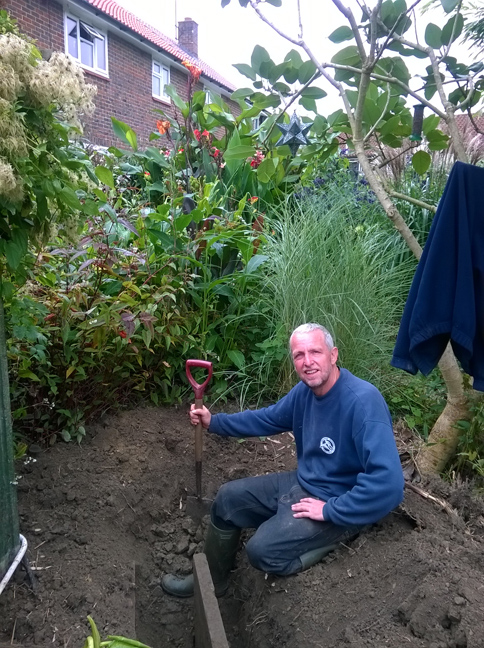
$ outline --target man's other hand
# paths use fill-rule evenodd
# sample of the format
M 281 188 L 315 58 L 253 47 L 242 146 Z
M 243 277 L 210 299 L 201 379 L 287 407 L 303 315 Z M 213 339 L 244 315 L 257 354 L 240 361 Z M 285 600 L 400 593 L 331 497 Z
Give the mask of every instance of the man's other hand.
M 323 510 L 325 505 L 324 501 L 312 498 L 303 498 L 297 503 L 292 505 L 291 507 L 294 512 L 293 517 L 298 518 L 306 517 L 318 521 L 324 521 Z
M 199 422 L 201 422 L 204 429 L 208 429 L 210 425 L 211 418 L 211 414 L 209 410 L 203 405 L 201 409 L 196 409 L 193 403 L 190 408 L 189 414 L 191 423 L 194 426 L 198 425 Z

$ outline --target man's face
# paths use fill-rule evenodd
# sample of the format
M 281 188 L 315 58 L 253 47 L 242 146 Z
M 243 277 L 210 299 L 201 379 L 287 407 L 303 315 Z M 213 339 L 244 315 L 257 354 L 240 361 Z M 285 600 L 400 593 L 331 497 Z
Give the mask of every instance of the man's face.
M 291 352 L 295 369 L 300 379 L 318 396 L 322 396 L 333 386 L 337 379 L 339 374 L 336 364 L 338 356 L 338 351 L 336 347 L 329 349 L 326 344 L 323 332 L 319 330 L 315 330 L 307 333 L 298 333 L 293 336 L 291 342 Z

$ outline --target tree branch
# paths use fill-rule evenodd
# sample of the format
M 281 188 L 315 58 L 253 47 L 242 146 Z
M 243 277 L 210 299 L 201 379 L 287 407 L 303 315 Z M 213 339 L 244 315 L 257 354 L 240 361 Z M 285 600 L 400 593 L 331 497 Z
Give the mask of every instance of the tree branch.
M 434 213 L 437 211 L 437 207 L 424 202 L 424 201 L 419 200 L 407 195 L 391 190 L 388 192 L 390 196 L 406 201 L 428 210 Z

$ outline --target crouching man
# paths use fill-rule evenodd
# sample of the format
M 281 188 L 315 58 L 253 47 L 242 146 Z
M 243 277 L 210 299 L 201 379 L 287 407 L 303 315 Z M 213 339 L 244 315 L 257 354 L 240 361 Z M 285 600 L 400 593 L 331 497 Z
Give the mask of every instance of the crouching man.
M 205 550 L 217 597 L 223 595 L 228 586 L 228 577 L 237 551 L 241 528 L 257 529 L 246 545 L 249 561 L 254 567 L 267 573 L 285 576 L 297 573 L 317 563 L 340 543 L 356 535 L 365 526 L 381 519 L 402 501 L 404 481 L 388 408 L 381 394 L 376 388 L 337 365 L 338 351 L 329 332 L 319 324 L 309 323 L 296 328 L 290 338 L 290 349 L 295 369 L 300 381 L 285 397 L 270 407 L 238 413 L 212 415 L 207 408 L 191 409 L 190 418 L 193 426 L 199 422 L 212 433 L 232 437 L 268 436 L 290 431 L 294 434 L 297 453 L 297 470 L 246 478 L 226 483 L 219 489 L 211 511 L 211 521 L 205 543 Z M 175 596 L 186 597 L 193 595 L 193 576 L 181 577 L 166 574 L 162 580 L 162 589 Z

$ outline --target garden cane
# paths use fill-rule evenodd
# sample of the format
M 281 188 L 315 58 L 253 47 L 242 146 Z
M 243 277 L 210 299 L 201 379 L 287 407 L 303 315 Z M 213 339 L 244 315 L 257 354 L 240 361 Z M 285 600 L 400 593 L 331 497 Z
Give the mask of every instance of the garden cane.
M 196 520 L 199 520 L 209 513 L 212 502 L 212 500 L 202 497 L 202 465 L 203 443 L 203 435 L 202 424 L 200 420 L 195 429 L 195 471 L 196 493 L 196 497 L 190 496 L 187 497 L 187 514 Z M 186 361 L 186 373 L 188 380 L 194 391 L 195 399 L 195 408 L 200 409 L 203 405 L 203 398 L 205 390 L 211 378 L 213 369 L 211 362 L 207 361 L 190 359 Z M 193 377 L 191 371 L 193 368 L 201 368 L 208 371 L 208 375 L 202 384 L 197 383 Z

